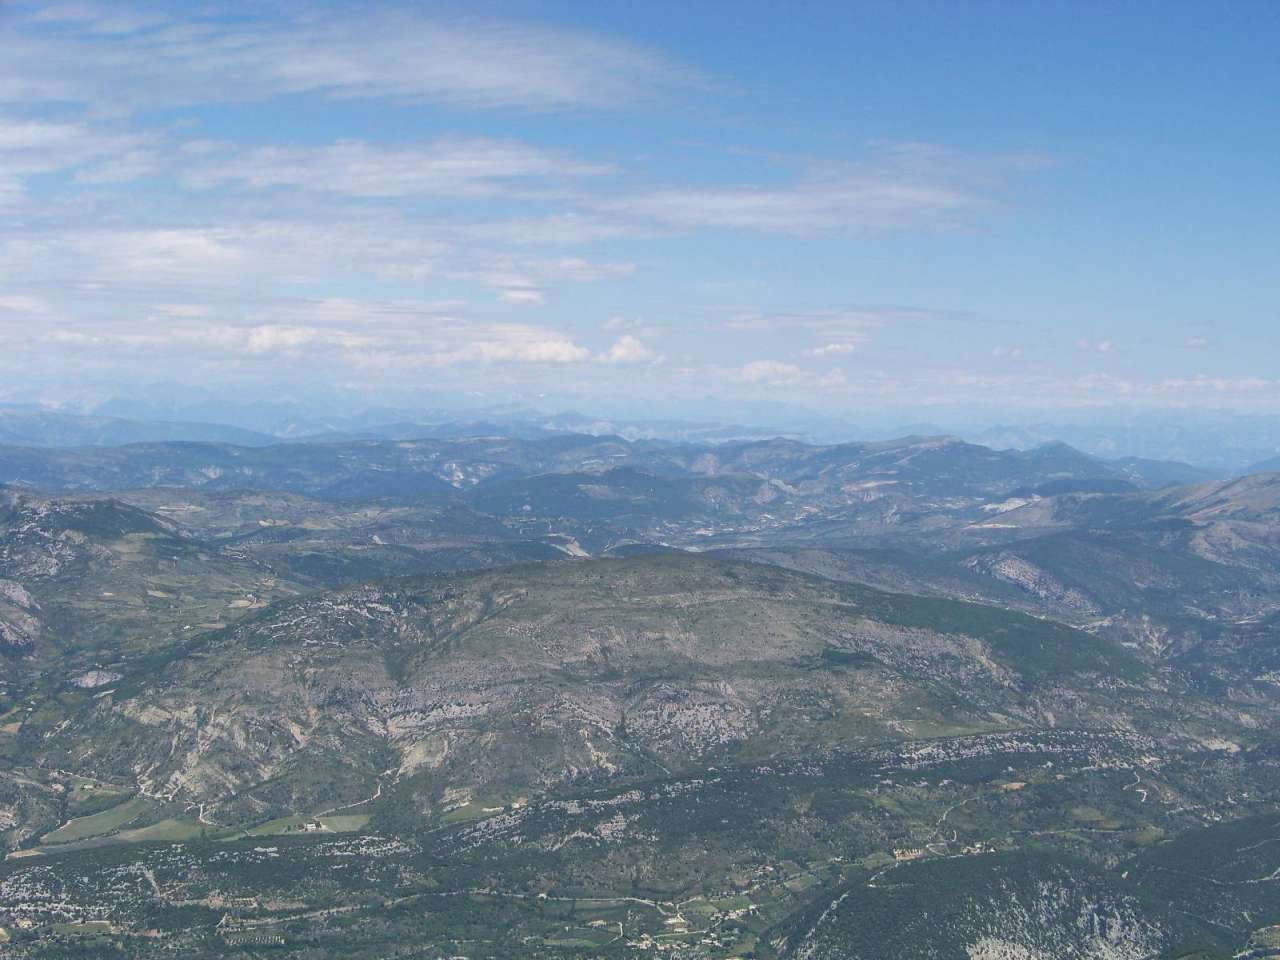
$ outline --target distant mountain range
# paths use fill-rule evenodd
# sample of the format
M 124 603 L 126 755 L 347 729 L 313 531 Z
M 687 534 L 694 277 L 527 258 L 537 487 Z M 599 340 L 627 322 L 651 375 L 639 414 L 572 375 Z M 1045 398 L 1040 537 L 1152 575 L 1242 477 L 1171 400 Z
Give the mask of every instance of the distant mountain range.
M 975 431 L 962 431 L 965 438 L 984 445 L 1024 449 L 1050 442 L 1064 442 L 1093 455 L 1107 459 L 1134 457 L 1193 464 L 1219 477 L 1258 471 L 1254 464 L 1280 455 L 1280 417 L 1188 415 L 1183 421 L 1150 417 L 1130 423 L 1092 425 L 1048 422 L 1029 426 L 996 426 Z
M 0 405 L 0 443 L 47 446 L 110 445 L 123 443 L 174 440 L 231 442 L 248 445 L 279 440 L 391 440 L 493 436 L 533 438 L 560 433 L 619 436 L 625 439 L 696 443 L 719 443 L 784 437 L 822 445 L 914 435 L 955 435 L 970 442 L 998 449 L 1031 449 L 1051 443 L 1064 443 L 1103 460 L 1143 460 L 1185 463 L 1203 471 L 1202 479 L 1256 472 L 1254 465 L 1280 458 L 1280 417 L 1186 414 L 1176 418 L 1153 415 L 1112 422 L 1083 423 L 1051 422 L 974 427 L 975 416 L 952 423 L 853 422 L 790 407 L 754 409 L 760 419 L 752 420 L 737 408 L 732 422 L 706 418 L 597 416 L 568 411 L 551 412 L 528 405 L 464 407 L 457 398 L 441 398 L 438 408 L 402 408 L 336 404 L 328 413 L 288 400 L 235 404 L 211 397 L 184 404 L 114 400 L 55 410 L 28 404 Z
M 293 492 L 334 499 L 458 496 L 501 483 L 513 498 L 520 498 L 522 479 L 542 475 L 589 478 L 594 488 L 617 487 L 640 475 L 666 478 L 668 494 L 692 483 L 735 477 L 751 478 L 779 485 L 770 496 L 849 495 L 865 500 L 868 492 L 928 491 L 939 496 L 1040 495 L 1091 490 L 1106 492 L 1157 487 L 1204 478 L 1204 473 L 1184 464 L 1131 459 L 1107 463 L 1062 444 L 1048 444 L 1029 450 L 994 450 L 950 437 L 910 437 L 880 442 L 815 445 L 782 438 L 715 444 L 630 441 L 615 436 L 560 433 L 414 438 L 405 437 L 392 440 L 316 440 L 304 443 L 140 442 L 119 446 L 0 446 L 0 483 L 49 490 L 117 490 L 160 486 Z

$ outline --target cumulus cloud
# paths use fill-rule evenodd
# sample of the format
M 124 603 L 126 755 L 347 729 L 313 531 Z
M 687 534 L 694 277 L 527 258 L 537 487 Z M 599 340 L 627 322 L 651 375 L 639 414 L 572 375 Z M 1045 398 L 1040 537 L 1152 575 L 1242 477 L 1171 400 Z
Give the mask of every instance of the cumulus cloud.
M 856 343 L 851 340 L 840 342 L 835 342 L 802 351 L 805 356 L 817 358 L 826 358 L 854 353 L 857 348 Z
M 756 360 L 743 365 L 738 373 L 738 379 L 744 383 L 759 384 L 779 383 L 796 380 L 802 376 L 801 368 L 793 364 L 769 360 Z
M 574 342 L 565 335 L 547 329 L 509 325 L 498 325 L 476 333 L 476 338 L 454 349 L 417 355 L 425 364 L 434 366 L 458 363 L 477 363 L 568 364 L 584 363 L 590 359 L 590 351 Z
M 629 365 L 644 362 L 654 358 L 654 353 L 644 343 L 634 336 L 627 334 L 618 339 L 607 352 L 601 355 L 601 360 L 607 363 L 621 365 Z

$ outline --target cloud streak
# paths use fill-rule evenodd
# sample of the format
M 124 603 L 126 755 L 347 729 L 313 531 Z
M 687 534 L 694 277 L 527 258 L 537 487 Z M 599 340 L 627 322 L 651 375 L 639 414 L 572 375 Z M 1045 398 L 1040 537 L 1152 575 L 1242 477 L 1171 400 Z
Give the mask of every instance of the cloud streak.
M 214 102 L 256 101 L 284 96 L 315 95 L 337 100 L 380 98 L 478 108 L 564 109 L 605 107 L 654 98 L 679 88 L 706 83 L 696 71 L 653 51 L 583 31 L 496 20 L 434 16 L 388 6 L 365 7 L 354 17 L 349 7 L 313 6 L 308 13 L 290 15 L 274 5 L 258 5 L 249 15 L 217 16 L 184 4 L 180 9 L 161 6 L 133 10 L 113 4 L 76 3 L 45 6 L 26 16 L 9 15 L 0 29 L 0 99 L 98 102 L 112 110 L 165 107 Z
M 601 204 L 602 210 L 663 227 L 687 230 L 714 229 L 803 234 L 827 231 L 869 231 L 924 226 L 943 226 L 957 222 L 959 215 L 976 209 L 984 203 L 978 194 L 956 187 L 922 181 L 900 181 L 890 176 L 852 175 L 845 177 L 791 184 L 780 187 L 701 188 L 671 187 L 627 197 L 620 197 Z
M 564 182 L 611 172 L 610 166 L 590 163 L 514 141 L 455 136 L 407 147 L 391 147 L 350 140 L 316 148 L 268 147 L 239 151 L 232 144 L 209 142 L 190 144 L 186 151 L 194 160 L 181 175 L 184 183 L 202 190 L 225 185 L 241 185 L 254 188 L 292 187 L 371 199 L 414 197 L 480 198 L 523 194 L 531 198 L 548 195 L 548 181 Z

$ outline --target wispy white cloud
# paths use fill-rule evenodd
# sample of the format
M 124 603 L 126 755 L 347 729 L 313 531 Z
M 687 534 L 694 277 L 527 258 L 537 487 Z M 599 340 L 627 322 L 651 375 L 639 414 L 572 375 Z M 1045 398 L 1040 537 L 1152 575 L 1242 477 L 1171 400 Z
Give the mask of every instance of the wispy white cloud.
M 813 345 L 799 351 L 802 356 L 828 360 L 853 354 L 871 341 L 872 331 L 880 328 L 945 322 L 953 326 L 963 315 L 953 312 L 910 307 L 861 307 L 743 312 L 731 317 L 723 324 L 728 330 L 750 334 L 781 334 L 792 340 L 798 337 L 807 338 Z
M 793 234 L 882 231 L 909 228 L 946 228 L 959 225 L 994 205 L 1002 183 L 1040 165 L 1023 156 L 972 156 L 925 144 L 875 144 L 862 161 L 805 163 L 799 176 L 738 185 L 666 186 L 605 200 L 599 208 L 660 227 L 679 230 L 718 229 Z
M 161 26 L 167 22 L 165 15 L 120 7 L 113 8 L 85 2 L 66 2 L 49 4 L 35 9 L 29 16 L 33 23 L 76 24 L 91 33 L 105 35 L 132 34 L 145 29 Z
M 889 229 L 916 226 L 941 226 L 956 222 L 958 215 L 982 205 L 983 197 L 969 191 L 939 183 L 900 181 L 890 176 L 854 175 L 779 187 L 705 188 L 669 187 L 642 194 L 611 199 L 602 204 L 603 209 L 660 226 L 679 229 L 722 229 L 788 233 L 806 233 L 835 230 L 856 231 Z
M 540 306 L 546 303 L 548 296 L 547 286 L 558 283 L 590 283 L 602 280 L 631 276 L 635 267 L 629 263 L 591 261 L 581 257 L 551 258 L 497 253 L 480 269 L 470 269 L 453 265 L 446 266 L 443 271 L 451 277 L 477 281 L 496 292 L 500 301 L 510 304 Z
M 356 217 L 328 222 L 254 219 L 232 220 L 200 226 L 156 227 L 56 223 L 45 226 L 34 224 L 21 234 L 0 235 L 0 284 L 35 284 L 60 293 L 91 290 L 99 297 L 145 296 L 149 302 L 182 302 L 211 295 L 272 299 L 279 284 L 326 284 L 338 278 L 429 276 L 452 251 L 451 245 L 393 217 Z
M 1105 338 L 1100 339 L 1080 338 L 1076 340 L 1075 346 L 1079 351 L 1084 352 L 1110 353 L 1115 349 L 1112 340 Z
M 532 286 L 508 286 L 500 289 L 498 297 L 502 302 L 513 304 L 533 305 L 540 306 L 546 302 L 546 291 Z
M 20 317 L 46 317 L 51 315 L 55 312 L 52 306 L 43 298 L 26 295 L 18 295 L 0 295 L 0 314 L 7 314 Z
M 118 130 L 113 126 L 92 124 L 83 120 L 65 121 L 35 120 L 11 114 L 0 114 L 0 202 L 11 205 L 21 198 L 31 177 L 58 172 L 70 173 L 83 182 L 105 183 L 135 178 L 155 170 L 158 159 L 155 150 L 156 138 L 151 135 Z
M 186 184 L 205 189 L 227 184 L 240 184 L 257 188 L 292 187 L 366 198 L 439 197 L 546 196 L 549 183 L 609 173 L 608 165 L 584 162 L 562 154 L 513 141 L 454 136 L 412 146 L 386 146 L 351 140 L 320 147 L 267 146 L 243 151 L 228 143 L 198 143 L 181 175 Z
M 674 89 L 705 83 L 697 72 L 651 50 L 581 31 L 499 20 L 440 16 L 392 5 L 361 6 L 358 15 L 343 6 L 291 12 L 277 5 L 261 5 L 249 16 L 225 16 L 190 5 L 144 9 L 112 2 L 48 6 L 31 14 L 11 13 L 0 24 L 0 97 L 92 102 L 113 109 L 256 100 L 295 94 L 316 94 L 336 99 L 390 98 L 413 102 L 430 101 L 484 108 L 515 107 L 534 109 L 601 107 L 648 99 Z

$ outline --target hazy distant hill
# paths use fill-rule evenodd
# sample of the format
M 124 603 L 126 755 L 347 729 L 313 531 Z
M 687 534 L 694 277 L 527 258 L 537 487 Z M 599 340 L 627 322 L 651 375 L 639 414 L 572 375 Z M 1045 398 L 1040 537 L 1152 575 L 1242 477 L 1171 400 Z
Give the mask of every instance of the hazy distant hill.
M 1145 459 L 1193 464 L 1220 477 L 1238 472 L 1253 472 L 1249 465 L 1280 449 L 1280 422 L 1274 416 L 1222 416 L 1185 414 L 1177 417 L 1153 417 L 1122 423 L 1077 424 L 1057 422 L 1023 425 L 994 426 L 965 435 L 974 442 L 999 447 L 1029 448 L 1048 442 L 1064 442 L 1098 457 L 1113 459 Z
M 146 442 L 191 441 L 230 443 L 248 446 L 263 445 L 276 442 L 275 438 L 265 434 L 226 425 L 198 422 L 141 421 L 110 417 L 71 414 L 11 406 L 0 408 L 0 444 L 20 446 L 55 447 L 112 446 Z
M 1280 457 L 1276 457 L 1254 464 L 1245 471 L 1247 473 L 1280 472 Z
M 870 490 L 890 487 L 918 494 L 980 496 L 1008 494 L 1048 483 L 1103 484 L 1109 490 L 1162 484 L 1158 465 L 1110 464 L 1056 443 L 1026 451 L 998 451 L 946 437 L 911 437 L 893 441 L 818 446 L 780 439 L 713 445 L 672 444 L 581 434 L 556 434 L 536 437 L 485 436 L 299 443 L 246 447 L 225 443 L 153 443 L 66 449 L 0 446 L 0 481 L 53 489 L 107 490 L 162 485 L 179 486 L 250 487 L 343 496 L 369 496 L 402 494 L 419 480 L 424 494 L 440 488 L 431 478 L 461 490 L 496 478 L 547 473 L 598 472 L 623 465 L 655 475 L 695 477 L 743 476 L 780 481 L 800 491 Z M 358 484 L 353 494 L 345 493 L 346 484 Z

